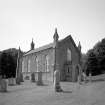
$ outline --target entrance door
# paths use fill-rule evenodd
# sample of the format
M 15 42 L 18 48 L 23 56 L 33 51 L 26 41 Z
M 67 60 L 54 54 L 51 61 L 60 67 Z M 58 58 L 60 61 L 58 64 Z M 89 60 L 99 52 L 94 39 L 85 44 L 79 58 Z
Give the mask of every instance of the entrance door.
M 78 81 L 79 69 L 78 64 L 75 68 L 75 74 L 74 81 L 77 82 Z
M 65 76 L 67 81 L 72 81 L 72 65 L 65 65 Z

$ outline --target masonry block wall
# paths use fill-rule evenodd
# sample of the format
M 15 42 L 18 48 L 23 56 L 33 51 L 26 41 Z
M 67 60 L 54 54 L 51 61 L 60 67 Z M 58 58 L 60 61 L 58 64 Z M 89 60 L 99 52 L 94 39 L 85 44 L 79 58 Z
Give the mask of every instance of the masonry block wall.
M 39 71 L 42 71 L 43 73 L 46 72 L 48 72 L 50 76 L 51 75 L 53 74 L 53 69 L 54 59 L 53 48 L 49 48 L 51 49 L 47 49 L 39 52 L 33 53 L 29 55 L 24 56 L 23 59 L 23 67 L 22 71 L 25 76 L 25 73 L 28 73 L 29 74 L 33 72 L 36 73 Z M 48 57 L 48 65 L 46 65 L 46 57 Z M 38 58 L 38 62 L 37 60 Z M 46 70 L 47 68 L 47 71 Z
M 67 64 L 67 49 L 70 49 L 71 51 L 71 62 L 72 70 L 71 71 L 72 75 L 70 76 L 72 76 L 72 80 L 70 81 L 76 81 L 75 77 L 76 79 L 78 75 L 77 72 L 76 70 L 75 72 L 75 68 L 80 62 L 80 53 L 78 49 L 78 47 L 77 49 L 75 43 L 72 42 L 70 38 L 70 35 L 69 37 L 60 42 L 59 43 L 58 51 L 59 49 L 59 56 L 58 54 L 59 58 L 59 67 L 61 75 L 61 80 L 65 80 L 66 76 L 65 71 L 66 73 L 65 66 L 66 62 Z

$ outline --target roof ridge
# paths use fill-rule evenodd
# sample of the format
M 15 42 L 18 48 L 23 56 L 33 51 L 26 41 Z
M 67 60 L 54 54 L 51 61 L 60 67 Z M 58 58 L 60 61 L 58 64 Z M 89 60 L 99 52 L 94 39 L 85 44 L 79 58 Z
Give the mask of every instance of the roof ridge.
M 49 48 L 53 47 L 53 43 L 49 43 L 49 44 L 44 45 L 40 47 L 33 49 L 35 50 L 30 50 L 24 54 L 24 56 L 27 55 L 37 52 L 48 49 Z

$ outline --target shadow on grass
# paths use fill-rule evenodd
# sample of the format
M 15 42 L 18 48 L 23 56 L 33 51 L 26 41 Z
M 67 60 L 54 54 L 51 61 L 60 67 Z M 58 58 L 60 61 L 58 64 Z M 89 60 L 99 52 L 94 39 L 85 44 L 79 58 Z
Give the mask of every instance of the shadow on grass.
M 92 80 L 92 82 L 101 82 L 105 81 L 105 79 L 95 79 L 97 80 Z
M 28 90 L 26 91 L 31 90 L 35 89 L 32 87 L 25 87 L 27 88 L 22 88 L 12 89 L 8 89 L 7 92 L 8 93 L 21 92 Z
M 36 83 L 36 86 L 50 86 L 48 84 L 44 84 L 38 85 Z
M 4 93 L 9 93 L 18 92 L 31 90 L 38 89 L 38 87 L 46 87 L 50 85 L 46 84 L 38 85 L 35 84 L 34 86 L 30 86 L 26 85 L 26 86 L 23 84 L 21 85 L 9 86 L 10 89 L 7 89 L 7 92 L 1 92 Z M 13 89 L 10 88 L 13 87 Z M 22 88 L 22 86 L 23 86 L 23 87 Z
M 101 79 L 103 78 L 99 79 L 92 79 L 91 82 L 93 83 L 97 82 L 101 82 L 105 81 L 105 79 Z M 89 83 L 91 81 L 89 80 L 88 79 L 86 83 Z
M 72 93 L 72 91 L 64 91 L 64 90 L 61 92 L 66 93 Z

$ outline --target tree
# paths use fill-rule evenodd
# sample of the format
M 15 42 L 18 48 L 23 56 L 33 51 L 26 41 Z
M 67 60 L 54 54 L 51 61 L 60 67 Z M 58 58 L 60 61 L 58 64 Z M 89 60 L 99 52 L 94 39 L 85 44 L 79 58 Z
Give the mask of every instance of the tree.
M 15 71 L 16 67 L 15 62 L 14 64 L 14 59 L 13 58 L 10 54 L 3 52 L 1 55 L 0 64 L 1 62 L 0 68 L 2 77 L 5 78 L 15 77 L 16 73 Z
M 82 66 L 83 72 L 87 73 L 86 72 L 86 71 L 87 63 L 86 65 L 87 59 L 87 55 L 86 54 L 82 54 Z
M 8 49 L 1 52 L 0 55 L 0 72 L 4 79 L 5 76 L 6 78 L 15 77 L 16 73 L 17 59 L 18 54 L 18 50 L 14 48 L 10 49 Z M 24 55 L 23 54 L 22 50 L 21 52 L 20 50 L 20 56 Z
M 87 69 L 86 72 L 87 70 L 86 74 L 89 75 L 90 72 L 92 75 L 96 75 L 100 73 L 99 72 L 97 64 L 98 64 L 98 59 L 97 61 L 96 55 L 95 55 L 93 50 L 90 50 L 87 55 Z
M 97 56 L 99 69 L 102 71 L 100 72 L 105 72 L 105 38 L 103 39 L 102 40 L 102 41 L 97 44 L 95 48 L 94 46 L 94 51 L 96 55 Z
M 104 72 L 105 74 L 105 38 L 100 41 L 101 42 L 96 43 L 94 47 L 88 51 L 86 55 L 87 57 L 85 64 L 87 66 L 86 70 L 87 74 L 90 72 L 92 72 L 93 75 L 96 75 Z

